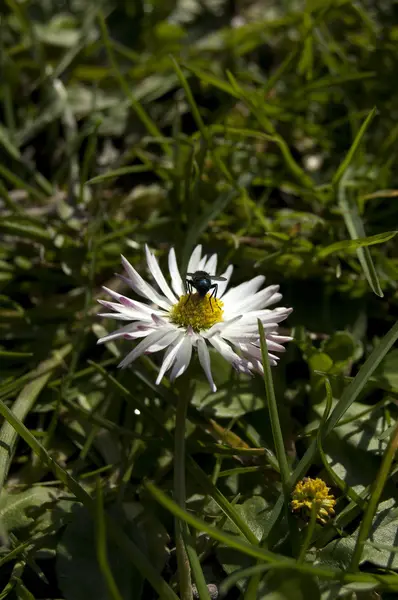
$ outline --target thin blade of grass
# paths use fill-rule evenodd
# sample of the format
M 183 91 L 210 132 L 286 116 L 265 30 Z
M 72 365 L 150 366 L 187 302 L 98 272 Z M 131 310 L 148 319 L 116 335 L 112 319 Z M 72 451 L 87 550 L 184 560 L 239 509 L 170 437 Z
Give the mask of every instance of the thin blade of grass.
M 339 186 L 338 193 L 339 204 L 348 231 L 352 239 L 356 240 L 360 238 L 366 238 L 366 235 L 362 220 L 358 212 L 357 205 L 347 197 L 347 188 L 342 180 Z M 358 258 L 365 276 L 373 292 L 380 297 L 384 295 L 381 288 L 373 261 L 368 248 L 364 247 L 356 250 Z
M 102 489 L 100 481 L 97 479 L 96 500 L 96 516 L 95 520 L 96 534 L 96 543 L 97 559 L 105 581 L 109 594 L 113 600 L 123 600 L 118 588 L 110 567 L 107 554 L 106 529 L 106 525 L 104 517 L 104 513 Z
M 357 135 L 346 156 L 334 175 L 332 179 L 332 185 L 337 186 L 343 177 L 347 170 L 351 164 L 364 136 L 372 121 L 375 116 L 377 111 L 375 106 L 370 112 L 362 125 L 359 130 Z
M 372 245 L 384 243 L 395 237 L 398 231 L 392 231 L 371 236 L 349 240 L 340 241 L 320 249 L 318 253 L 318 258 L 324 258 L 335 252 L 355 250 L 362 247 L 366 247 Z
M 281 477 L 282 485 L 286 506 L 288 505 L 290 498 L 290 470 L 287 458 L 282 431 L 280 423 L 277 403 L 273 383 L 270 364 L 268 354 L 268 350 L 263 325 L 260 319 L 258 319 L 258 327 L 260 338 L 262 361 L 264 372 L 264 380 L 269 414 L 275 450 Z

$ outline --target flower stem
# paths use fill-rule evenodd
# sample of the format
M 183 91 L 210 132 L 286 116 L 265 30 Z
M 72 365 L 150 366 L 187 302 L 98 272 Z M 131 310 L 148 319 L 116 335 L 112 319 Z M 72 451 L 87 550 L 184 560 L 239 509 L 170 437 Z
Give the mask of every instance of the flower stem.
M 189 395 L 185 393 L 181 389 L 177 402 L 175 432 L 174 480 L 174 492 L 175 500 L 183 510 L 185 508 L 186 489 L 185 482 L 185 427 L 187 407 L 189 400 Z M 176 549 L 178 572 L 180 587 L 180 596 L 181 600 L 193 600 L 191 580 L 191 572 L 189 560 L 185 546 L 183 529 L 186 524 L 176 517 L 175 522 L 175 533 Z

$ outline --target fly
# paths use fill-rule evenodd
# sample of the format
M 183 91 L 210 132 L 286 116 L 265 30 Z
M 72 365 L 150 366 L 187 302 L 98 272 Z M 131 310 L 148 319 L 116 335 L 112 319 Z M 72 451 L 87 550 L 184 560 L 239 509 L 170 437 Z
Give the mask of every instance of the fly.
M 189 296 L 187 301 L 188 303 L 194 288 L 202 299 L 204 298 L 209 291 L 212 290 L 212 292 L 209 299 L 212 310 L 211 298 L 217 299 L 218 283 L 212 283 L 215 282 L 219 282 L 226 281 L 226 277 L 219 277 L 211 275 L 204 271 L 197 271 L 193 273 L 187 273 L 187 277 L 190 277 L 191 279 L 186 279 L 186 283 Z

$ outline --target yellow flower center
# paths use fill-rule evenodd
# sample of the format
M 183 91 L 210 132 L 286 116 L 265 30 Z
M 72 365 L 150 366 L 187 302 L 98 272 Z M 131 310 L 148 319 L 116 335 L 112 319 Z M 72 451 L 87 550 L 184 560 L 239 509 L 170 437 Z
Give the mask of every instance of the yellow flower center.
M 329 489 L 321 478 L 314 479 L 307 477 L 297 483 L 292 493 L 292 500 L 291 504 L 293 511 L 303 511 L 309 517 L 314 507 L 318 521 L 324 524 L 329 516 L 333 515 L 336 502 L 333 495 L 329 494 Z
M 195 332 L 208 329 L 217 323 L 223 321 L 223 301 L 214 298 L 210 298 L 210 293 L 203 298 L 198 294 L 188 294 L 180 297 L 179 302 L 172 307 L 170 311 L 170 317 L 172 322 L 179 326 L 187 328 L 190 325 Z

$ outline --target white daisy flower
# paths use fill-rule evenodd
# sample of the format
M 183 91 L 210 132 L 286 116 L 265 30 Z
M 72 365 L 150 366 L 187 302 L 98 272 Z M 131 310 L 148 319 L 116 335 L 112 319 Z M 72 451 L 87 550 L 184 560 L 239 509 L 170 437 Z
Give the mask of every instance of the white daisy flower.
M 130 322 L 123 327 L 98 340 L 98 343 L 105 343 L 120 337 L 130 340 L 142 339 L 120 363 L 118 367 L 125 367 L 140 356 L 166 350 L 156 383 L 159 384 L 166 372 L 171 369 L 170 380 L 174 380 L 185 372 L 190 362 L 193 349 L 197 350 L 198 357 L 213 392 L 217 389 L 212 376 L 210 360 L 209 345 L 218 351 L 240 373 L 251 374 L 255 371 L 263 373 L 258 326 L 258 318 L 264 326 L 271 365 L 276 365 L 279 358 L 274 352 L 284 352 L 284 342 L 291 341 L 291 337 L 278 335 L 278 324 L 292 312 L 291 308 L 268 308 L 281 300 L 278 284 L 261 289 L 265 279 L 262 274 L 226 291 L 234 268 L 231 264 L 218 280 L 217 296 L 210 294 L 188 293 L 178 268 L 174 248 L 169 251 L 168 263 L 171 280 L 171 288 L 167 282 L 154 255 L 146 245 L 146 256 L 148 268 L 160 291 L 145 281 L 123 255 L 122 261 L 127 277 L 120 276 L 134 292 L 150 303 L 137 302 L 106 287 L 102 288 L 113 298 L 114 302 L 99 300 L 101 304 L 112 311 L 99 316 Z M 217 255 L 202 256 L 202 248 L 199 244 L 194 250 L 188 264 L 188 274 L 202 271 L 214 276 L 217 268 Z

